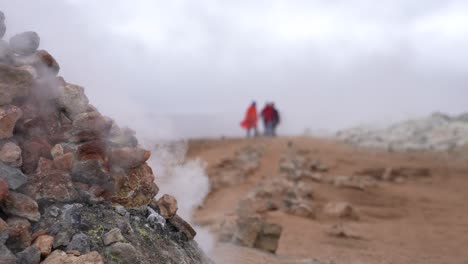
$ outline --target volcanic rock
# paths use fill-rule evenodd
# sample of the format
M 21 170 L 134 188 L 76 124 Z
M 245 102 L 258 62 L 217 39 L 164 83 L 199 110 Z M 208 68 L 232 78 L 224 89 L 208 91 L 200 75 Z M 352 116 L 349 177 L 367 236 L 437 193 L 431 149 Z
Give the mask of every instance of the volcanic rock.
M 33 246 L 30 246 L 18 254 L 17 255 L 19 263 L 24 264 L 36 264 L 40 263 L 41 256 L 41 252 L 37 247 Z
M 39 35 L 35 32 L 29 31 L 28 32 L 24 32 L 16 35 L 11 38 L 9 42 L 10 46 L 13 51 L 14 52 L 19 55 L 30 55 L 37 51 L 38 48 L 40 44 L 40 39 Z
M 103 235 L 103 241 L 104 245 L 108 246 L 114 243 L 119 242 L 123 242 L 124 240 L 124 238 L 119 228 L 115 228 L 111 230 Z
M 22 110 L 19 108 L 15 106 L 10 105 L 5 107 L 0 107 L 0 139 L 4 139 L 9 138 L 13 136 L 13 131 L 17 121 L 22 115 Z
M 27 182 L 27 176 L 24 175 L 19 169 L 10 167 L 5 164 L 1 162 L 0 163 L 0 179 L 7 183 L 9 188 L 13 190 L 16 190 Z
M 35 222 L 39 220 L 41 216 L 38 209 L 38 205 L 35 200 L 23 194 L 14 192 L 10 192 L 7 198 L 4 200 L 2 208 L 4 212 L 10 215 L 15 216 L 23 217 Z
M 40 263 L 45 264 L 84 264 L 82 263 L 91 264 L 104 264 L 103 260 L 99 253 L 95 251 L 93 251 L 87 254 L 79 256 L 75 256 L 70 254 L 68 254 L 60 250 L 55 250 L 42 262 Z
M 166 194 L 164 194 L 156 203 L 157 206 L 159 210 L 160 215 L 164 217 L 165 219 L 169 219 L 176 215 L 178 208 L 177 204 L 177 200 L 173 196 Z
M 17 68 L 2 64 L 0 64 L 0 106 L 2 106 L 11 103 L 14 98 L 28 95 L 29 91 L 33 84 L 33 78 L 29 72 Z
M 20 167 L 22 164 L 21 148 L 19 146 L 12 142 L 6 142 L 0 149 L 0 161 L 4 162 L 4 163 L 13 167 Z
M 32 241 L 30 229 L 31 225 L 29 221 L 23 218 L 15 217 L 10 217 L 7 221 L 9 228 L 9 236 L 6 242 L 6 246 L 11 250 L 17 252 L 21 251 L 30 246 Z
M 52 250 L 52 246 L 54 241 L 54 237 L 47 235 L 43 235 L 38 237 L 37 238 L 33 244 L 33 246 L 40 250 L 41 256 L 45 257 L 49 255 L 50 254 Z

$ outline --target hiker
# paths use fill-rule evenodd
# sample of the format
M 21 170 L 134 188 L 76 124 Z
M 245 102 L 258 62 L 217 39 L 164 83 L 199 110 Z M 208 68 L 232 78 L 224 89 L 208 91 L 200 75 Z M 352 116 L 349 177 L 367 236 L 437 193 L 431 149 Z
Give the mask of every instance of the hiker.
M 257 123 L 258 119 L 257 114 L 256 103 L 257 102 L 253 101 L 247 110 L 246 113 L 244 120 L 241 123 L 241 127 L 242 127 L 247 130 L 247 137 L 251 137 L 251 132 L 253 129 L 254 137 L 258 136 Z
M 273 102 L 271 105 L 273 109 L 273 128 L 272 135 L 275 136 L 276 136 L 276 131 L 278 124 L 279 126 L 280 120 L 280 116 L 279 112 L 275 106 Z
M 273 136 L 274 134 L 274 109 L 271 103 L 266 103 L 266 104 L 261 113 L 264 125 L 264 135 L 267 136 Z

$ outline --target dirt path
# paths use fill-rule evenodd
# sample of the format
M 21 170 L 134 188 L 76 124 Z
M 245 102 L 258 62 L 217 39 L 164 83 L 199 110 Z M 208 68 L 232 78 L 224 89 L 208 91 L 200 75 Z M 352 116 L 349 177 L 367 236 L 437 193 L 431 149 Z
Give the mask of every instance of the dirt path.
M 457 157 L 427 153 L 417 153 L 407 154 L 362 150 L 355 149 L 332 141 L 303 138 L 281 139 L 199 141 L 191 143 L 193 147 L 189 153 L 190 157 L 200 157 L 210 165 L 215 164 L 223 157 L 231 155 L 236 151 L 248 145 L 261 145 L 265 149 L 260 169 L 245 182 L 237 186 L 222 189 L 208 196 L 204 207 L 195 215 L 199 222 L 215 227 L 224 216 L 233 213 L 239 201 L 263 178 L 273 177 L 277 174 L 279 158 L 286 151 L 289 140 L 298 148 L 307 152 L 311 157 L 318 158 L 330 167 L 329 175 L 350 175 L 359 170 L 371 167 L 386 167 L 413 166 L 431 168 L 432 177 L 410 180 L 404 184 L 382 183 L 374 188 L 363 191 L 337 188 L 328 184 L 314 184 L 314 196 L 318 203 L 325 201 L 348 201 L 356 207 L 361 217 L 360 221 L 346 222 L 362 239 L 345 239 L 330 237 L 325 232 L 328 226 L 341 221 L 327 219 L 319 217 L 314 220 L 292 216 L 278 211 L 268 214 L 268 219 L 282 225 L 284 229 L 276 256 L 249 249 L 224 244 L 220 244 L 215 250 L 217 254 L 216 259 L 221 263 L 294 263 L 292 259 L 317 258 L 323 261 L 333 261 L 338 264 L 359 263 L 458 264 L 468 264 L 468 164 L 459 161 Z

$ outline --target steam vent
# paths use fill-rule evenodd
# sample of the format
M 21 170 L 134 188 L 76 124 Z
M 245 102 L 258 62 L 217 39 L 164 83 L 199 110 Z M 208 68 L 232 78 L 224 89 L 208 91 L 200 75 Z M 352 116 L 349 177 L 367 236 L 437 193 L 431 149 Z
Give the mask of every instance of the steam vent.
M 0 264 L 27 263 L 179 263 L 212 263 L 193 240 L 195 232 L 189 224 L 176 214 L 177 206 L 166 201 L 177 202 L 164 196 L 164 201 L 153 200 L 158 191 L 152 168 L 146 163 L 151 153 L 140 146 L 132 130 L 120 127 L 110 118 L 102 115 L 90 104 L 83 87 L 69 83 L 59 76 L 60 65 L 46 50 L 40 50 L 40 36 L 34 32 L 25 32 L 14 35 L 8 40 L 3 39 L 7 30 L 4 13 L 0 12 L 0 85 Z

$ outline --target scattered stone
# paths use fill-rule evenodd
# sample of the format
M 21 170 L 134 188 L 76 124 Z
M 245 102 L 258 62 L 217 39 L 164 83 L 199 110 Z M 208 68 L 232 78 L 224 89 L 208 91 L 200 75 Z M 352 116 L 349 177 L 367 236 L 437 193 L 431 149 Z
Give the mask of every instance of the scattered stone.
M 85 234 L 81 233 L 73 236 L 71 241 L 70 242 L 67 247 L 67 251 L 70 250 L 76 250 L 82 253 L 83 254 L 90 252 L 89 237 Z
M 358 214 L 352 205 L 346 202 L 330 202 L 325 205 L 324 209 L 324 213 L 329 216 L 339 218 L 343 218 L 356 220 L 360 219 Z
M 47 231 L 43 229 L 40 229 L 36 231 L 31 235 L 32 242 L 33 241 L 39 237 L 39 236 L 48 235 L 48 231 Z
M 10 46 L 15 53 L 19 55 L 30 55 L 36 52 L 38 48 L 40 43 L 40 39 L 39 36 L 36 32 L 28 31 L 29 32 L 24 32 L 16 35 L 11 38 L 9 42 Z
M 33 246 L 29 246 L 28 248 L 17 254 L 18 260 L 19 263 L 24 264 L 39 264 L 41 259 L 41 252 L 38 248 Z
M 85 264 L 83 263 L 90 264 L 104 264 L 102 257 L 100 256 L 98 252 L 94 251 L 91 252 L 87 254 L 79 256 L 70 255 L 60 250 L 56 250 L 51 253 L 41 264 Z
M 39 221 L 41 216 L 38 209 L 38 204 L 30 197 L 23 194 L 14 192 L 10 192 L 8 196 L 5 200 L 2 207 L 5 213 L 10 214 L 8 215 L 23 217 L 35 222 Z
M 280 237 L 282 233 L 282 228 L 280 225 L 272 223 L 268 223 L 264 222 L 263 225 L 262 230 L 258 236 L 256 241 L 254 247 L 267 252 L 274 253 L 277 251 L 278 246 Z
M 182 233 L 186 236 L 188 240 L 193 240 L 196 235 L 196 231 L 192 228 L 190 224 L 177 215 L 174 216 L 168 220 L 170 224 L 172 224 L 178 231 Z
M 63 155 L 56 158 L 54 158 L 53 162 L 56 169 L 66 172 L 71 172 L 71 171 L 73 167 L 74 157 L 73 153 L 67 153 Z
M 26 56 L 20 56 L 15 59 L 15 65 L 22 67 L 25 66 L 29 66 L 33 67 L 36 72 L 36 75 L 43 77 L 47 77 L 56 76 L 60 70 L 60 66 L 59 65 L 53 56 L 44 50 L 39 50 L 33 54 Z
M 177 204 L 177 200 L 173 196 L 166 194 L 164 194 L 157 202 L 157 207 L 158 205 L 160 215 L 164 217 L 165 219 L 169 219 L 176 215 L 178 208 Z
M 115 228 L 111 230 L 103 235 L 103 242 L 105 246 L 108 246 L 114 243 L 119 242 L 124 242 L 125 239 L 124 238 L 119 228 Z
M 42 257 L 46 257 L 47 256 L 51 253 L 52 249 L 52 246 L 54 242 L 54 237 L 47 235 L 42 235 L 37 238 L 33 244 L 34 247 L 38 248 L 40 252 Z
M 361 239 L 363 238 L 352 231 L 347 227 L 341 224 L 335 224 L 337 225 L 333 225 L 326 230 L 326 232 L 329 236 L 338 237 L 336 238 L 355 239 Z
M 23 114 L 21 109 L 15 106 L 11 105 L 3 107 L 0 107 L 0 139 L 4 139 L 9 138 L 13 136 L 13 131 L 17 121 L 22 115 Z

